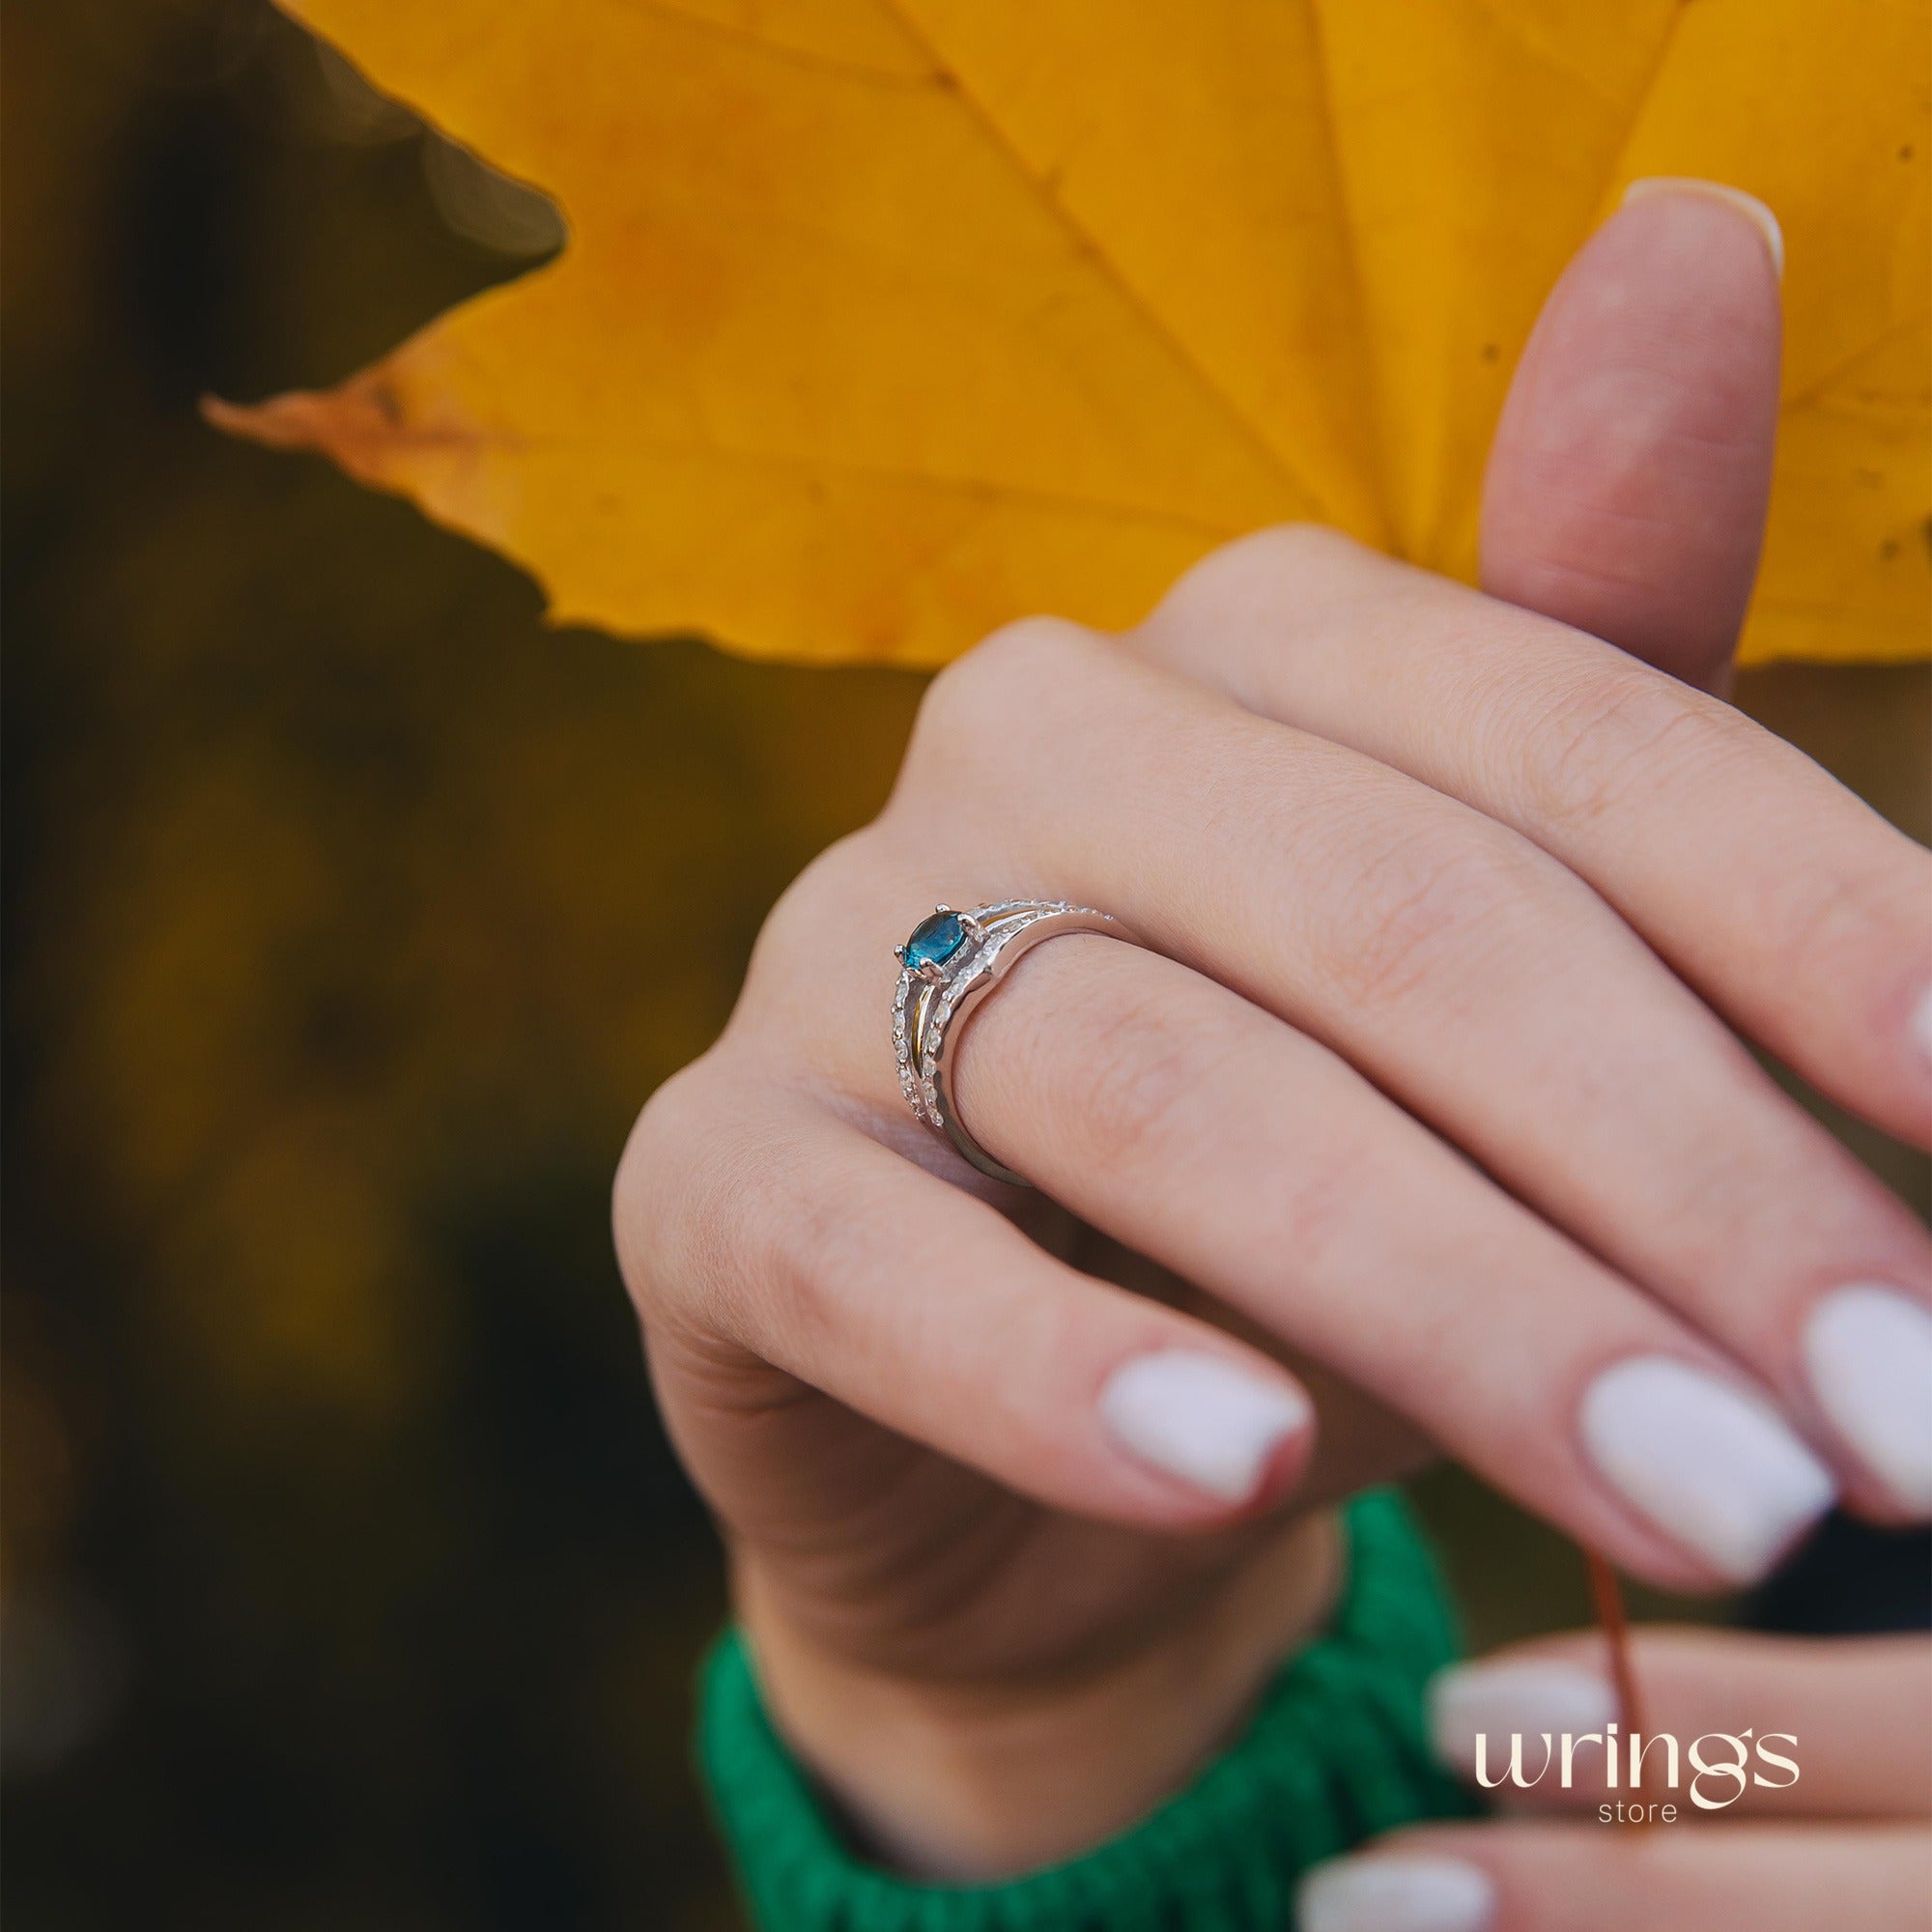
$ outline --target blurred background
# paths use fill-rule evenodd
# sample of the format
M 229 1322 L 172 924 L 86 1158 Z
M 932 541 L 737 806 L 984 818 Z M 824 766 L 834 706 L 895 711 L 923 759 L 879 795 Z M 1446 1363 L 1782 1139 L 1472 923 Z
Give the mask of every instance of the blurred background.
M 561 240 L 554 213 L 414 123 L 258 0 L 14 0 L 4 14 L 6 1240 L 0 1741 L 10 1927 L 717 1928 L 738 1922 L 687 1765 L 691 1665 L 723 1611 L 716 1546 L 655 1425 L 605 1225 L 608 1179 L 637 1106 L 721 1025 L 764 909 L 801 864 L 881 802 L 920 690 L 912 675 L 750 667 L 685 640 L 643 645 L 543 626 L 534 589 L 509 566 L 322 467 L 223 441 L 197 418 L 203 393 L 241 399 L 338 379 L 455 300 L 543 261 Z M 1932 694 L 1923 670 L 1779 670 L 1747 677 L 1741 700 L 1924 839 Z M 1576 1553 L 1451 1472 L 1421 1486 L 1481 1642 L 1586 1617 Z M 1750 1614 L 1831 1624 L 1920 1590 L 1923 1545 L 1893 1539 L 1801 1570 Z M 1848 1126 L 1859 1151 L 1924 1210 L 1924 1163 Z

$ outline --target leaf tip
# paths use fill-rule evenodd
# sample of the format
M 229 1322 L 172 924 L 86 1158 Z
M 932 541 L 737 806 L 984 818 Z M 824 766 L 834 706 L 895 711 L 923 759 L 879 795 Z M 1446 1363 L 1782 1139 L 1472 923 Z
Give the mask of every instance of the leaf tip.
M 330 390 L 291 390 L 254 404 L 239 404 L 209 394 L 198 402 L 201 417 L 218 432 L 272 450 L 323 452 L 362 482 L 387 487 L 404 445 L 422 440 L 419 426 L 412 426 L 383 364 Z
M 311 392 L 290 392 L 251 405 L 235 403 L 214 394 L 205 394 L 198 401 L 198 411 L 204 421 L 221 434 L 268 447 L 286 449 L 327 447 L 322 405 L 325 399 Z

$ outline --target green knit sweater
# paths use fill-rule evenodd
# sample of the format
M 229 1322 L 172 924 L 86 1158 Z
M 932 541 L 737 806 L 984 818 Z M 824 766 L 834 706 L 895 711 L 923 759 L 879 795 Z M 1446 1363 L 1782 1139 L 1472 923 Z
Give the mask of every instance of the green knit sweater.
M 1293 1883 L 1306 1868 L 1395 1825 L 1467 1811 L 1467 1800 L 1431 1759 L 1421 1712 L 1424 1683 L 1457 1654 L 1453 1619 L 1431 1556 L 1398 1497 L 1378 1492 L 1347 1509 L 1348 1577 L 1330 1630 L 1283 1664 L 1240 1738 L 1187 1787 L 1125 1833 L 1069 1861 L 994 1886 L 922 1885 L 867 1864 L 849 1850 L 764 1713 L 747 1649 L 735 1631 L 722 1637 L 703 1668 L 698 1745 L 700 1765 L 753 1922 L 765 1932 L 1282 1932 L 1291 1924 Z

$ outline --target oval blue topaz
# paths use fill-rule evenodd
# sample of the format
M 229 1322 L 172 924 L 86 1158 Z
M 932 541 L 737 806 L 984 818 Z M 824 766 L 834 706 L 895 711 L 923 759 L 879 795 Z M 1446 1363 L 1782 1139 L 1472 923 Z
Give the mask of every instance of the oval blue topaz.
M 915 971 L 926 964 L 938 965 L 959 951 L 967 937 L 966 929 L 956 914 L 945 913 L 931 916 L 915 928 L 905 947 L 905 964 Z

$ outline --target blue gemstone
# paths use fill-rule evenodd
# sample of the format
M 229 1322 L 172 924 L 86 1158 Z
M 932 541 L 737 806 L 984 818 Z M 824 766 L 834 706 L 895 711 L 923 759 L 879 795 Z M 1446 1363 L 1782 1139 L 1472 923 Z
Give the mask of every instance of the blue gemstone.
M 917 926 L 905 945 L 905 965 L 915 970 L 925 964 L 936 965 L 951 957 L 964 945 L 967 937 L 966 929 L 957 915 L 947 913 L 933 915 Z

